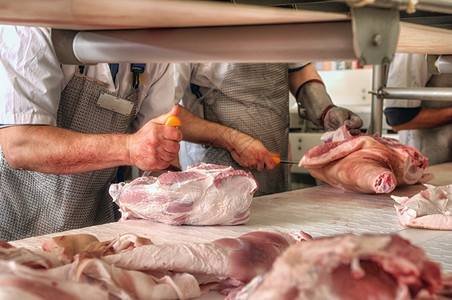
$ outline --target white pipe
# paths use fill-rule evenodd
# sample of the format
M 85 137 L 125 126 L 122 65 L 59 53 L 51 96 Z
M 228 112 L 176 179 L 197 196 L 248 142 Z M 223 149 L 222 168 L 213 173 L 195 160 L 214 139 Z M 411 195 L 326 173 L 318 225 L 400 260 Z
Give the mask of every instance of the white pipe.
M 353 37 L 351 23 L 347 22 L 317 23 L 221 27 L 137 30 L 101 31 L 86 31 L 78 32 L 73 39 L 72 48 L 64 47 L 56 47 L 66 52 L 72 49 L 73 53 L 66 53 L 58 57 L 75 57 L 79 62 L 60 61 L 62 63 L 70 63 L 93 64 L 103 62 L 113 63 L 118 62 L 246 62 L 254 63 L 261 62 L 289 62 L 333 60 L 353 60 L 357 59 L 353 49 Z M 65 39 L 56 38 L 53 43 L 68 43 Z
M 452 56 L 448 55 L 445 56 L 441 55 L 440 55 L 434 64 L 437 71 L 442 74 L 448 74 L 452 73 Z
M 424 87 L 398 88 L 392 88 L 382 87 L 378 92 L 380 98 L 389 99 L 402 99 L 417 100 L 421 99 L 427 101 L 452 101 L 452 88 L 430 87 Z
M 372 96 L 371 111 L 371 117 L 369 127 L 367 133 L 372 134 L 379 133 L 380 135 L 382 134 L 383 114 L 383 99 L 374 93 Z M 386 71 L 387 65 L 380 64 L 380 65 L 373 65 L 372 75 L 373 79 L 372 86 L 373 90 L 378 90 L 386 84 Z

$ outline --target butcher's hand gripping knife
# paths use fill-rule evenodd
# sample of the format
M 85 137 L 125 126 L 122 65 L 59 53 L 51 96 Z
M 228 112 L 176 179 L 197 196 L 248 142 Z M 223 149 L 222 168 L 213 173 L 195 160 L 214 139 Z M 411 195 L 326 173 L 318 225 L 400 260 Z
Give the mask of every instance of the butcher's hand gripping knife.
M 166 120 L 165 124 L 166 126 L 179 127 L 181 124 L 181 119 L 176 116 L 172 116 L 171 114 Z M 150 173 L 155 171 L 159 171 L 159 169 L 155 169 L 151 171 L 144 171 L 142 175 L 142 177 L 146 177 L 150 175 Z

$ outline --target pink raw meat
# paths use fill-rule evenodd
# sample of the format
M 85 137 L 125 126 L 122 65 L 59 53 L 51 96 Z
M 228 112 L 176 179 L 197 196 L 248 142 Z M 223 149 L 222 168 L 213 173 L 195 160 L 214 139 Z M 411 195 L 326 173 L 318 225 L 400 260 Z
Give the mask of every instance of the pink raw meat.
M 198 283 L 192 275 L 185 273 L 179 273 L 158 278 L 143 272 L 118 268 L 96 258 L 85 257 L 81 256 L 76 256 L 72 263 L 49 269 L 34 269 L 21 265 L 14 261 L 0 260 L 0 299 L 15 300 L 31 299 L 36 300 L 58 299 L 77 300 L 81 299 L 104 300 L 114 299 L 123 300 L 158 299 L 162 300 L 179 299 L 191 299 L 201 296 L 201 291 Z
M 230 167 L 202 163 L 183 172 L 167 172 L 157 177 L 140 177 L 127 184 L 123 183 L 110 185 L 110 194 L 118 205 L 122 214 L 122 220 L 138 218 L 151 220 L 174 225 L 188 224 L 193 225 L 234 225 L 246 223 L 249 218 L 249 209 L 254 194 L 257 189 L 257 183 L 251 174 L 241 170 L 235 170 Z
M 69 269 L 66 265 L 51 269 L 34 269 L 20 264 L 14 261 L 0 260 L 0 300 L 25 300 L 29 299 L 38 300 L 56 299 L 75 300 L 89 299 L 96 300 L 110 300 L 108 292 L 98 285 L 73 281 L 66 278 L 66 274 L 68 274 Z M 62 275 L 60 271 L 63 271 Z
M 92 242 L 85 246 L 83 242 L 97 238 L 88 239 L 83 235 L 59 236 L 45 242 L 42 247 L 53 254 L 64 254 L 61 258 L 65 261 L 70 263 L 66 264 L 68 271 L 63 268 L 55 268 L 53 274 L 59 273 L 58 278 L 85 282 L 79 278 L 89 276 L 91 282 L 96 281 L 107 287 L 111 294 L 118 296 L 123 289 L 128 293 L 137 294 L 140 286 L 140 281 L 150 288 L 157 283 L 160 290 L 164 283 L 173 282 L 172 286 L 179 284 L 175 291 L 181 291 L 186 288 L 183 296 L 177 295 L 181 299 L 186 299 L 188 295 L 193 295 L 213 289 L 225 294 L 243 286 L 255 277 L 268 271 L 276 258 L 292 244 L 311 239 L 311 236 L 303 232 L 288 233 L 276 231 L 255 231 L 244 234 L 237 238 L 225 238 L 206 243 L 152 244 L 151 241 L 132 234 L 125 234 L 112 241 Z M 72 253 L 73 257 L 68 258 L 66 253 Z M 174 293 L 170 288 L 169 292 Z M 67 240 L 71 242 L 61 242 Z M 155 283 L 151 284 L 153 279 Z
M 398 185 L 407 185 L 419 182 L 426 182 L 434 177 L 430 174 L 424 174 L 424 170 L 428 166 L 427 157 L 412 147 L 405 146 L 395 139 L 367 135 L 351 136 L 344 125 L 334 132 L 325 134 L 326 138 L 325 144 L 313 148 L 307 151 L 301 160 L 298 166 L 308 168 L 312 176 L 333 186 L 348 191 L 353 191 L 363 193 L 389 193 Z
M 239 292 L 228 296 L 227 300 L 270 300 L 279 299 L 314 300 L 365 300 L 380 299 L 403 300 L 415 299 L 417 294 L 421 291 L 425 291 L 433 300 L 435 293 L 440 291 L 442 287 L 442 277 L 440 265 L 428 259 L 422 249 L 411 244 L 397 235 L 349 235 L 315 239 L 294 245 L 289 248 L 277 259 L 269 272 L 256 278 Z
M 400 205 L 395 205 L 396 210 L 400 224 L 407 227 L 411 227 L 440 230 L 452 230 L 452 184 L 443 186 L 424 185 L 428 188 L 411 197 L 404 197 L 390 196 Z
M 42 244 L 42 249 L 46 252 L 53 254 L 57 260 L 64 264 L 72 263 L 76 255 L 80 253 L 89 253 L 89 256 L 96 257 L 131 250 L 137 247 L 144 245 L 152 244 L 152 241 L 146 238 L 140 237 L 133 234 L 121 234 L 114 240 L 101 242 L 94 236 L 90 234 L 73 234 L 69 235 L 65 235 L 53 237 Z
M 38 250 L 33 251 L 25 248 L 17 248 L 6 242 L 7 241 L 0 240 L 0 261 L 14 261 L 14 262 L 27 267 L 35 269 L 48 269 L 56 267 L 62 265 L 57 256 L 53 254 L 44 251 Z
M 267 271 L 278 256 L 293 243 L 312 238 L 304 232 L 292 234 L 276 231 L 254 231 L 243 235 L 237 238 L 226 238 L 207 243 L 191 243 L 143 245 L 133 250 L 111 255 L 104 256 L 102 259 L 106 262 L 120 268 L 150 272 L 157 272 L 188 273 L 193 275 L 200 284 L 216 284 L 210 288 L 217 289 L 226 294 L 230 291 L 247 283 L 254 277 Z

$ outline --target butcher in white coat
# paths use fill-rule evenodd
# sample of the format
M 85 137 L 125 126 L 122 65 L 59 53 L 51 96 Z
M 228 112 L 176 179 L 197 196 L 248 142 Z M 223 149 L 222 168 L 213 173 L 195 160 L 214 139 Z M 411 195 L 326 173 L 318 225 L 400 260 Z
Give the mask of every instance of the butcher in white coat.
M 0 239 L 12 240 L 115 221 L 113 205 L 108 190 L 119 166 L 134 165 L 144 170 L 165 169 L 176 159 L 182 134 L 177 128 L 163 125 L 174 105 L 174 92 L 173 69 L 170 64 L 134 64 L 121 64 L 111 67 L 106 63 L 88 66 L 60 65 L 52 45 L 50 29 L 13 26 L 0 26 Z M 180 107 L 176 106 L 172 113 L 177 115 Z
M 406 145 L 413 146 L 428 157 L 430 165 L 438 164 L 452 161 L 452 101 L 426 101 L 421 99 L 415 100 L 394 100 L 389 99 L 385 101 L 386 107 L 384 111 L 388 125 L 391 125 L 393 130 L 399 133 L 399 137 L 401 142 Z M 394 58 L 390 66 L 388 76 L 387 87 L 452 87 L 452 74 L 430 74 L 427 67 L 426 55 L 420 54 L 407 54 L 397 53 Z

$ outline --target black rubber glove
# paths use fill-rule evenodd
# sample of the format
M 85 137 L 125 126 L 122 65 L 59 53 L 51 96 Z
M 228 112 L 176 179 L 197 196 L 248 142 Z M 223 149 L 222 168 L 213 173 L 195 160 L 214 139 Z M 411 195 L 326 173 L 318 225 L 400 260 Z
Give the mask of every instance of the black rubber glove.
M 350 134 L 355 135 L 359 134 L 363 123 L 362 119 L 356 114 L 349 110 L 345 108 L 339 107 L 332 107 L 324 114 L 323 121 L 324 129 L 327 131 L 331 131 L 335 130 L 345 124 L 349 130 Z
M 344 124 L 345 124 L 350 131 L 350 133 L 355 135 L 359 133 L 363 123 L 359 116 L 347 109 L 341 107 L 337 107 L 334 105 L 323 84 L 317 80 L 313 80 L 304 84 L 298 89 L 296 97 L 298 108 L 298 112 L 301 117 L 310 121 L 317 126 L 329 131 L 335 130 Z

